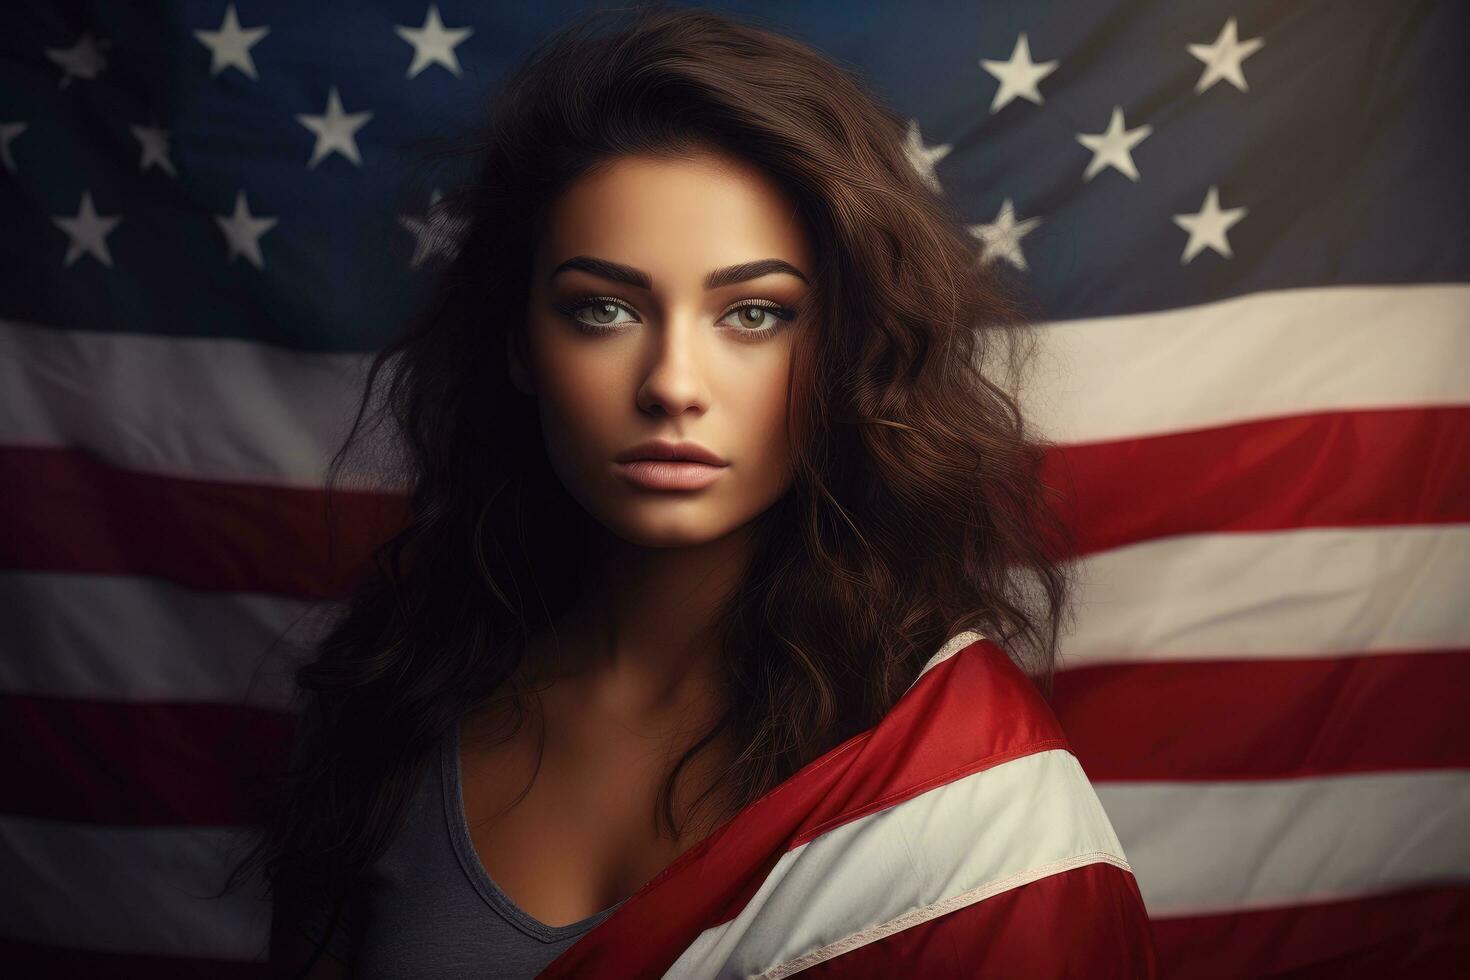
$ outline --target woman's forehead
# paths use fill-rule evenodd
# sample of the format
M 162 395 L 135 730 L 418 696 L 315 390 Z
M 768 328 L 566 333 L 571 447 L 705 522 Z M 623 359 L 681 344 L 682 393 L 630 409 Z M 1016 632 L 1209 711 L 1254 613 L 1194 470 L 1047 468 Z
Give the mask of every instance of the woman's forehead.
M 773 256 L 810 271 L 810 244 L 792 202 L 775 181 L 758 168 L 736 158 L 704 153 L 690 157 L 626 156 L 615 158 L 571 184 L 548 209 L 540 258 L 548 269 L 574 255 L 592 254 L 642 268 L 652 266 L 697 271 Z

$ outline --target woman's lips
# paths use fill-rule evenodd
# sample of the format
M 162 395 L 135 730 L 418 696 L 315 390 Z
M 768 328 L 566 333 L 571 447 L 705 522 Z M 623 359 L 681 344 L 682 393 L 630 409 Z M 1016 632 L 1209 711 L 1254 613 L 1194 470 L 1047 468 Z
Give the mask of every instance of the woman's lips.
M 704 488 L 719 478 L 725 467 L 684 460 L 669 460 L 639 459 L 614 464 L 621 476 L 626 480 L 639 488 L 653 490 L 692 490 Z

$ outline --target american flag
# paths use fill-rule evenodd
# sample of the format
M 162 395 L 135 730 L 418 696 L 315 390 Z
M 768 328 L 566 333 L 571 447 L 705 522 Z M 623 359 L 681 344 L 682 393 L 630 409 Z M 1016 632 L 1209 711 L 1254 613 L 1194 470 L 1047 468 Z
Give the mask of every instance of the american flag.
M 1040 434 L 1060 445 L 1048 464 L 1082 548 L 1075 628 L 1066 636 L 1053 706 L 1127 853 L 1151 919 L 1166 976 L 1451 974 L 1470 955 L 1470 286 L 1470 76 L 1466 4 L 1401 0 L 855 4 L 812 2 L 708 4 L 795 35 L 850 67 L 908 122 L 911 160 L 970 227 L 980 256 L 1030 295 L 1044 344 L 1025 404 Z M 250 812 L 251 777 L 281 764 L 293 724 L 279 638 L 316 599 L 339 595 L 374 521 L 401 499 L 393 486 L 362 486 L 347 497 L 346 522 L 366 530 L 329 552 L 320 509 L 325 466 L 346 429 L 367 357 L 403 326 L 443 259 L 425 228 L 431 204 L 459 172 L 419 166 L 421 142 L 474 124 L 484 95 L 531 46 L 585 8 L 572 4 L 196 2 L 6 4 L 0 15 L 0 467 L 5 655 L 0 658 L 0 971 L 12 975 L 262 975 L 269 909 L 257 894 L 210 901 Z
M 776 980 L 790 976 L 863 980 L 897 977 L 1060 977 L 1084 973 L 1097 980 L 1151 980 L 1158 972 L 1150 925 L 1135 877 L 1104 809 L 1055 717 L 1035 687 L 1002 647 L 971 630 L 949 637 L 877 724 L 812 761 L 682 854 L 609 917 L 567 947 L 536 979 Z

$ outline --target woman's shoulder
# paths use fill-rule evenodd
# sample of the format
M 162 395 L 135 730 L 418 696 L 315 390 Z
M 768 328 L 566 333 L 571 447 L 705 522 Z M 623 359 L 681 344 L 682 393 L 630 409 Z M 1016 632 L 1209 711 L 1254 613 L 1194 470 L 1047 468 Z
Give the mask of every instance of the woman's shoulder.
M 1074 867 L 1109 865 L 1113 871 L 1095 867 L 1072 878 L 1109 877 L 1121 871 L 1131 887 L 1131 868 L 1099 797 L 1041 690 L 1001 645 L 977 633 L 956 635 L 937 652 L 911 688 L 873 733 L 866 763 L 856 763 L 855 770 L 879 766 L 894 772 L 893 755 L 903 752 L 905 777 L 889 789 L 888 800 L 908 798 L 933 821 L 941 811 L 953 818 L 952 854 L 941 845 L 931 856 L 960 867 L 980 860 L 995 878 L 1045 876 Z
M 937 949 L 935 970 L 954 970 L 958 961 L 966 975 L 1049 976 L 1083 972 L 1100 977 L 1152 977 L 1156 973 L 1150 924 L 1133 871 L 1100 800 L 1040 689 L 1001 645 L 975 632 L 953 636 L 933 657 L 866 746 L 868 758 L 852 767 L 870 779 L 877 771 L 888 784 L 877 794 L 882 808 L 836 828 L 827 845 L 837 855 L 830 876 L 862 875 L 864 868 L 890 863 L 895 841 L 902 841 L 909 866 L 890 876 L 884 900 L 890 906 L 884 916 L 871 916 L 872 893 L 850 909 L 852 933 L 797 959 L 797 965 L 813 965 L 840 954 L 845 968 L 878 974 L 908 968 Z
M 940 729 L 954 750 L 967 754 L 974 760 L 1012 757 L 1030 752 L 1070 748 L 1059 721 L 1033 679 L 997 641 L 971 630 L 952 636 L 927 662 L 890 715 L 895 724 L 912 723 Z
M 1122 849 L 1095 790 L 1075 756 L 1056 717 L 1030 677 L 997 644 L 977 634 L 962 634 L 943 645 L 900 699 L 873 728 L 821 762 L 799 780 L 819 784 L 823 830 L 841 826 L 858 817 L 882 813 L 893 819 L 901 811 L 923 813 L 920 824 L 949 815 L 954 860 L 969 860 L 982 849 L 997 856 L 1052 853 L 1058 861 L 1085 854 L 1127 868 Z

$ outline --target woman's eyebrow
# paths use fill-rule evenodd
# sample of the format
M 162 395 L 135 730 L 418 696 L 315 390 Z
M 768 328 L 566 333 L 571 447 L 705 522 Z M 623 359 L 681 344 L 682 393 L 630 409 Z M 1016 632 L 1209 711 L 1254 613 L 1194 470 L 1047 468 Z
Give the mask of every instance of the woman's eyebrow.
M 607 279 L 647 290 L 652 289 L 652 278 L 648 273 L 630 266 L 591 256 L 579 255 L 563 261 L 552 272 L 548 278 L 552 278 L 565 271 L 576 269 Z M 706 277 L 704 284 L 706 291 L 776 273 L 792 275 L 809 284 L 807 277 L 798 269 L 786 261 L 774 258 L 766 258 L 713 270 Z

